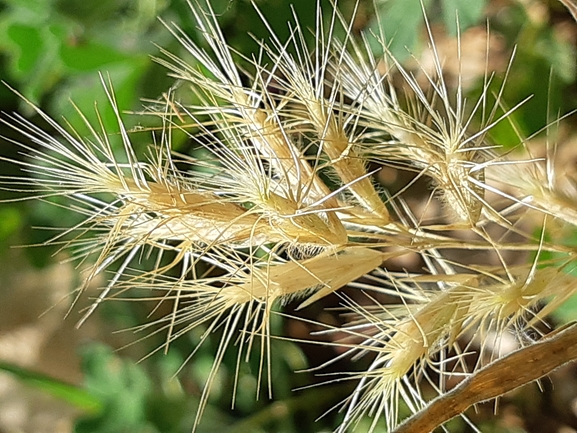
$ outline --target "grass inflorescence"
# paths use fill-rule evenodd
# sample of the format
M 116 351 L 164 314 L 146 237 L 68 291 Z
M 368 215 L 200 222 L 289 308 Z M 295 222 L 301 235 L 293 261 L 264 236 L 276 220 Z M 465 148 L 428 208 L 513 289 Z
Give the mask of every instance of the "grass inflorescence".
M 5 115 L 2 121 L 22 135 L 23 141 L 10 140 L 23 151 L 21 177 L 4 177 L 1 182 L 27 199 L 46 200 L 68 196 L 70 208 L 85 219 L 51 240 L 90 265 L 78 294 L 102 273 L 108 281 L 81 322 L 104 300 L 147 300 L 170 305 L 168 313 L 134 329 L 148 335 L 165 334 L 166 346 L 195 327 L 204 327 L 200 345 L 220 330 L 220 339 L 195 422 L 200 423 L 212 385 L 229 346 L 237 346 L 237 381 L 242 361 L 255 351 L 260 359 L 258 381 L 267 384 L 269 397 L 273 398 L 270 319 L 280 307 L 297 300 L 297 311 L 334 293 L 345 311 L 343 326 L 327 325 L 323 334 L 338 335 L 329 345 L 342 346 L 338 359 L 371 357 L 366 370 L 344 372 L 344 380 L 356 380 L 356 388 L 340 407 L 343 414 L 337 432 L 351 431 L 369 416 L 369 431 L 377 431 L 383 419 L 390 431 L 400 423 L 400 405 L 415 413 L 427 407 L 432 395 L 444 395 L 450 378 L 468 376 L 500 355 L 493 351 L 501 334 L 514 331 L 520 347 L 530 344 L 544 332 L 545 317 L 574 293 L 575 279 L 568 271 L 574 254 L 569 246 L 548 244 L 546 235 L 550 223 L 576 225 L 577 197 L 573 184 L 555 176 L 553 144 L 544 159 L 533 157 L 522 142 L 527 155 L 514 158 L 487 139 L 490 131 L 518 108 L 504 109 L 503 95 L 506 78 L 495 92 L 491 74 L 486 71 L 478 100 L 468 100 L 459 79 L 454 89 L 444 81 L 443 62 L 427 25 L 434 70 L 409 71 L 389 52 L 384 34 L 353 35 L 352 25 L 335 6 L 325 11 L 318 5 L 313 47 L 295 15 L 288 40 L 280 40 L 261 14 L 270 34 L 252 55 L 242 55 L 229 46 L 209 6 L 189 2 L 202 41 L 200 45 L 174 24 L 165 24 L 187 54 L 186 60 L 164 49 L 156 61 L 167 68 L 176 85 L 142 114 L 161 119 L 147 159 L 136 154 L 109 81 L 101 80 L 118 122 L 118 131 L 107 131 L 80 115 L 92 135 L 83 138 L 29 103 L 54 132 L 49 134 L 19 115 Z M 379 172 L 388 167 L 410 173 L 410 182 L 393 194 L 379 179 Z M 174 153 L 170 142 L 174 133 L 185 134 L 203 157 Z M 391 263 L 405 255 L 418 259 L 422 271 L 393 272 Z M 427 181 L 420 206 L 414 206 L 405 196 L 414 184 Z M 120 151 L 110 144 L 111 132 L 120 137 Z M 544 251 L 553 252 L 555 259 L 541 260 Z M 474 351 L 481 354 L 473 364 L 467 361 Z M 384 54 L 372 54 L 376 42 Z M 144 256 L 150 266 L 140 270 Z M 186 91 L 195 97 L 179 99 Z

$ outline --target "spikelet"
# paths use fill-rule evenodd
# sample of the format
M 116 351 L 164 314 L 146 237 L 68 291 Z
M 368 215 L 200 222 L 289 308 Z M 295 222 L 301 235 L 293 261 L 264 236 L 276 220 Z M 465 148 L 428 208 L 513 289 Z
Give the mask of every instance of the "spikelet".
M 305 41 L 303 32 L 296 18 L 290 45 L 277 39 L 271 30 L 271 47 L 267 45 L 262 46 L 266 53 L 274 62 L 276 72 L 279 76 L 274 83 L 281 95 L 281 100 L 290 110 L 291 120 L 300 127 L 311 126 L 320 151 L 328 157 L 330 166 L 357 201 L 375 221 L 376 225 L 386 225 L 389 220 L 389 212 L 377 192 L 368 175 L 365 161 L 356 154 L 355 132 L 357 112 L 345 113 L 344 94 L 339 82 L 335 77 L 331 77 L 328 69 L 334 54 L 334 49 L 331 45 L 334 39 L 335 26 L 337 22 L 337 11 L 333 8 L 328 31 L 323 28 L 323 10 L 319 5 L 316 16 L 317 20 L 314 51 L 310 52 Z M 325 97 L 327 83 L 330 83 L 330 95 Z M 294 46 L 295 54 L 289 54 L 290 46 Z
M 379 418 L 383 417 L 389 431 L 393 431 L 399 420 L 399 405 L 401 400 L 414 414 L 428 404 L 421 394 L 419 382 L 424 378 L 440 394 L 444 393 L 446 379 L 455 373 L 446 369 L 445 359 L 447 351 L 453 346 L 457 355 L 453 360 L 458 360 L 462 351 L 458 344 L 459 339 L 475 337 L 481 355 L 492 352 L 496 342 L 505 332 L 514 331 L 521 345 L 525 345 L 542 332 L 534 325 L 542 323 L 546 317 L 575 293 L 576 277 L 564 271 L 565 264 L 539 268 L 536 260 L 533 266 L 520 266 L 499 271 L 486 269 L 479 273 L 400 277 L 381 270 L 368 277 L 371 283 L 353 283 L 355 287 L 401 298 L 402 304 L 384 305 L 372 298 L 375 305 L 366 308 L 348 299 L 347 306 L 354 314 L 354 319 L 340 331 L 358 339 L 364 339 L 363 343 L 351 345 L 343 339 L 343 347 L 349 347 L 349 352 L 364 355 L 372 353 L 375 357 L 366 371 L 350 374 L 354 378 L 360 379 L 356 389 L 344 403 L 346 410 L 345 418 L 338 431 L 344 432 L 358 424 L 365 415 L 374 418 L 368 432 L 377 431 Z M 422 282 L 433 283 L 441 286 L 442 290 L 421 287 Z M 438 377 L 436 385 L 427 374 L 432 369 Z M 457 362 L 462 368 L 460 375 L 469 374 L 465 363 Z M 477 367 L 486 362 L 480 357 Z M 492 353 L 491 360 L 500 353 Z M 386 279 L 375 276 L 384 275 Z M 386 289 L 392 285 L 395 289 Z
M 346 231 L 335 213 L 340 207 L 333 194 L 317 175 L 314 163 L 309 163 L 301 150 L 297 148 L 280 120 L 277 107 L 267 90 L 268 84 L 261 76 L 249 77 L 252 81 L 252 87 L 244 87 L 228 46 L 215 21 L 214 15 L 205 15 L 191 4 L 191 8 L 208 43 L 219 60 L 219 66 L 177 28 L 171 30 L 178 40 L 200 64 L 213 74 L 214 78 L 207 77 L 168 52 L 163 51 L 170 61 L 159 59 L 160 63 L 174 71 L 177 78 L 191 83 L 193 91 L 197 92 L 205 104 L 197 111 L 210 115 L 222 134 L 234 142 L 248 138 L 260 157 L 267 161 L 272 169 L 267 177 L 279 177 L 272 192 L 259 194 L 264 207 L 277 210 L 281 219 L 291 215 L 305 224 L 307 219 L 317 219 L 312 224 L 317 225 L 320 217 L 324 219 L 333 244 L 344 244 L 347 238 Z M 183 111 L 196 123 L 201 123 L 191 109 L 183 106 Z M 239 143 L 227 143 L 238 150 L 244 146 Z M 242 153 L 247 156 L 250 151 Z M 303 217 L 296 214 L 309 216 Z
M 487 171 L 487 178 L 497 185 L 495 192 L 523 206 L 528 210 L 532 209 L 552 216 L 573 226 L 577 225 L 577 190 L 574 179 L 565 173 L 557 173 L 556 166 L 559 162 L 557 157 L 557 145 L 551 145 L 547 140 L 547 153 L 544 159 L 532 157 L 530 150 L 526 149 L 528 159 L 517 159 L 489 167 Z M 514 190 L 514 196 L 501 191 L 504 185 Z
M 539 243 L 512 222 L 521 206 L 501 211 L 484 197 L 487 190 L 575 224 L 573 192 L 535 161 L 520 163 L 499 156 L 486 139 L 488 131 L 517 107 L 499 116 L 503 86 L 498 90 L 494 106 L 487 108 L 491 77 L 486 74 L 478 101 L 468 107 L 461 82 L 452 93 L 443 78 L 442 62 L 427 24 L 435 72 L 421 71 L 429 91 L 388 52 L 383 36 L 377 37 L 385 53 L 383 60 L 372 55 L 366 35 L 360 45 L 352 36 L 352 27 L 333 5 L 328 21 L 318 2 L 314 48 L 307 47 L 305 31 L 295 18 L 288 41 L 281 41 L 261 14 L 271 34 L 254 57 L 241 57 L 228 45 L 210 5 L 188 2 L 203 41 L 199 45 L 174 24 L 167 27 L 193 60 L 191 64 L 165 49 L 158 61 L 179 81 L 163 99 L 146 111 L 163 121 L 149 159 L 138 158 L 109 84 L 104 87 L 117 120 L 122 152 L 114 154 L 112 140 L 101 124 L 94 127 L 79 113 L 91 134 L 87 139 L 68 131 L 36 107 L 31 106 L 59 135 L 56 139 L 16 114 L 1 120 L 33 142 L 33 146 L 13 141 L 25 151 L 26 161 L 16 161 L 27 175 L 1 178 L 3 183 L 35 200 L 65 196 L 74 201 L 70 208 L 84 216 L 84 221 L 50 241 L 72 247 L 78 259 L 96 255 L 83 286 L 108 269 L 115 271 L 84 319 L 105 299 L 147 300 L 170 304 L 172 313 L 132 329 L 150 335 L 166 333 L 164 348 L 196 327 L 203 329 L 201 344 L 219 331 L 220 341 L 201 398 L 194 428 L 199 424 L 221 363 L 232 344 L 238 351 L 233 400 L 238 385 L 240 360 L 257 351 L 259 357 L 258 388 L 265 382 L 272 397 L 270 320 L 276 306 L 299 300 L 298 310 L 348 285 L 367 292 L 374 306 L 359 305 L 356 296 L 340 295 L 353 320 L 340 328 L 328 328 L 348 336 L 341 344 L 353 358 L 374 355 L 367 370 L 348 374 L 359 383 L 343 405 L 345 413 L 339 432 L 355 429 L 364 417 L 373 417 L 368 431 L 375 432 L 382 418 L 390 431 L 398 424 L 401 401 L 414 413 L 427 405 L 419 383 L 426 380 L 439 395 L 445 392 L 445 380 L 456 372 L 448 368 L 447 353 L 467 372 L 458 340 L 480 335 L 481 354 L 490 344 L 488 333 L 514 329 L 522 335 L 574 293 L 574 278 L 565 272 L 575 254 L 566 248 Z M 401 196 L 392 196 L 375 183 L 371 166 L 389 164 L 429 178 L 449 212 L 449 224 L 426 227 Z M 418 258 L 427 268 L 425 275 L 395 274 L 380 266 L 388 259 L 406 255 Z M 172 153 L 172 132 L 177 130 L 204 151 L 204 159 Z M 509 251 L 538 251 L 534 264 L 513 266 Z M 494 256 L 500 267 L 466 263 L 472 250 Z M 538 257 L 541 250 L 564 253 L 562 261 L 545 268 Z M 520 194 L 512 197 L 484 179 L 504 178 Z M 449 229 L 469 229 L 476 239 L 454 237 Z M 195 105 L 177 100 L 175 93 L 193 92 Z M 155 257 L 153 266 L 140 270 L 142 258 Z M 380 295 L 396 296 L 398 304 L 381 303 Z M 504 236 L 484 229 L 496 221 Z M 403 89 L 392 84 L 395 73 L 403 82 Z M 472 130 L 475 115 L 483 118 L 477 130 Z M 211 269 L 199 276 L 200 260 Z M 408 93 L 409 104 L 402 103 L 401 92 Z M 344 40 L 337 40 L 337 30 L 344 30 Z M 511 233 L 522 241 L 507 242 Z
M 107 131 L 94 129 L 83 115 L 79 113 L 92 135 L 91 139 L 84 139 L 70 133 L 37 108 L 30 104 L 33 109 L 56 130 L 65 144 L 47 134 L 17 114 L 2 121 L 36 144 L 37 148 L 28 146 L 22 143 L 15 143 L 25 150 L 28 160 L 18 162 L 30 176 L 15 178 L 4 178 L 4 182 L 28 194 L 28 198 L 47 198 L 55 196 L 69 196 L 80 205 L 72 209 L 88 216 L 82 225 L 68 231 L 93 229 L 102 233 L 95 241 L 80 249 L 80 254 L 89 254 L 100 250 L 99 256 L 89 275 L 88 280 L 125 255 L 133 256 L 138 249 L 146 244 L 154 245 L 161 239 L 179 241 L 188 244 L 213 242 L 229 229 L 231 221 L 241 220 L 246 212 L 234 204 L 217 205 L 215 196 L 207 191 L 201 191 L 193 181 L 186 181 L 181 177 L 169 158 L 164 157 L 166 148 L 159 151 L 157 160 L 145 163 L 138 161 L 127 133 L 123 125 L 112 92 L 106 91 L 117 118 L 126 162 L 120 162 L 118 157 L 114 155 Z M 227 235 L 228 241 L 245 241 L 255 220 L 240 221 Z M 170 138 L 166 129 L 162 136 L 162 147 L 166 146 Z
M 156 249 L 160 257 L 167 250 L 175 252 L 175 259 L 166 267 L 154 272 L 163 272 L 177 265 L 185 255 L 195 253 L 200 256 L 209 248 L 219 247 L 238 248 L 249 246 L 257 247 L 266 243 L 293 243 L 330 245 L 341 240 L 316 213 L 297 215 L 299 209 L 289 200 L 266 188 L 261 191 L 268 194 L 269 209 L 254 208 L 248 209 L 242 206 L 247 200 L 246 194 L 222 199 L 222 185 L 212 179 L 211 185 L 201 176 L 196 177 L 179 172 L 169 154 L 170 129 L 165 126 L 160 150 L 148 163 L 138 161 L 122 123 L 112 92 L 107 93 L 118 119 L 121 137 L 127 162 L 121 163 L 114 154 L 106 131 L 97 131 L 83 118 L 92 133 L 92 140 L 82 139 L 69 133 L 37 108 L 33 107 L 60 135 L 67 145 L 61 143 L 16 114 L 4 122 L 38 145 L 38 149 L 15 143 L 27 150 L 29 159 L 20 163 L 27 172 L 41 176 L 6 179 L 11 188 L 23 191 L 35 198 L 57 196 L 69 196 L 78 203 L 74 210 L 86 215 L 85 222 L 67 232 L 93 230 L 101 234 L 88 241 L 81 239 L 65 242 L 76 244 L 76 255 L 83 256 L 97 252 L 98 257 L 88 273 L 84 287 L 97 275 L 115 263 L 120 263 L 117 273 L 103 293 L 102 298 L 116 282 L 139 251 L 146 247 Z M 237 182 L 245 182 L 241 170 L 253 170 L 241 161 L 231 167 Z M 221 172 L 221 181 L 230 181 L 231 176 Z M 102 193 L 113 198 L 105 202 Z M 52 242 L 58 241 L 63 235 L 58 235 Z
M 364 47 L 349 39 L 348 44 L 335 43 L 336 53 L 343 53 L 336 68 L 344 93 L 354 101 L 349 111 L 359 111 L 358 124 L 369 128 L 370 136 L 363 140 L 362 154 L 365 158 L 380 161 L 397 161 L 400 166 L 404 166 L 432 179 L 434 189 L 452 214 L 456 227 L 462 226 L 467 228 L 476 226 L 483 211 L 494 219 L 500 218 L 484 197 L 486 186 L 484 178 L 486 167 L 492 164 L 496 157 L 493 147 L 485 142 L 487 132 L 516 109 L 518 105 L 499 117 L 495 117 L 504 89 L 504 83 L 498 92 L 494 106 L 486 112 L 487 96 L 491 82 L 490 76 L 485 78 L 481 95 L 475 103 L 467 105 L 459 75 L 456 92 L 452 94 L 443 78 L 442 64 L 427 22 L 430 49 L 433 55 L 434 73 L 432 77 L 422 66 L 421 71 L 432 93 L 429 97 L 416 78 L 398 62 L 388 50 L 381 34 L 379 42 L 384 54 L 384 59 L 376 58 L 372 52 L 368 38 L 364 37 Z M 410 101 L 408 107 L 404 107 L 397 96 L 398 86 L 394 85 L 392 76 L 395 72 L 402 78 L 404 86 L 401 90 Z M 482 109 L 483 123 L 474 133 L 469 131 L 475 115 Z M 377 140 L 374 130 L 382 132 Z M 457 53 L 460 61 L 460 44 Z M 380 71 L 385 68 L 384 76 Z M 349 45 L 352 53 L 347 51 Z
M 399 421 L 399 408 L 402 401 L 414 413 L 423 408 L 426 403 L 420 391 L 419 382 L 424 378 L 433 385 L 439 393 L 443 393 L 446 372 L 444 362 L 436 363 L 434 369 L 439 376 L 439 383 L 434 385 L 431 378 L 427 378 L 427 368 L 431 368 L 435 359 L 456 343 L 468 318 L 471 296 L 463 294 L 463 284 L 444 285 L 444 290 L 425 290 L 412 278 L 399 278 L 384 271 L 387 280 L 371 276 L 371 284 L 354 284 L 359 287 L 380 293 L 399 296 L 403 304 L 383 305 L 373 298 L 374 305 L 370 307 L 361 306 L 349 300 L 346 307 L 352 311 L 354 319 L 342 331 L 358 338 L 366 337 L 363 342 L 352 347 L 348 352 L 363 355 L 373 353 L 375 357 L 366 371 L 352 374 L 352 378 L 359 378 L 359 382 L 352 394 L 343 404 L 346 409 L 345 418 L 338 431 L 343 432 L 353 429 L 366 415 L 373 419 L 368 431 L 376 431 L 379 421 L 384 418 L 388 431 L 393 431 Z M 470 275 L 457 278 L 466 282 L 475 278 Z M 383 288 L 393 284 L 394 289 Z M 451 279 L 457 280 L 454 274 Z M 360 331 L 366 329 L 365 334 Z
M 383 253 L 365 248 L 348 248 L 338 254 L 324 253 L 303 261 L 273 262 L 269 259 L 260 262 L 251 260 L 250 266 L 238 267 L 238 261 L 231 262 L 227 274 L 214 278 L 181 279 L 175 280 L 157 278 L 151 284 L 135 278 L 117 286 L 119 292 L 114 298 L 139 290 L 162 293 L 159 297 L 144 295 L 148 298 L 162 302 L 173 302 L 176 307 L 172 314 L 138 327 L 136 331 L 147 331 L 155 329 L 149 336 L 166 330 L 166 345 L 200 325 L 207 324 L 201 343 L 217 328 L 223 331 L 213 365 L 202 394 L 195 424 L 200 421 L 213 382 L 228 346 L 235 341 L 239 348 L 239 361 L 245 346 L 248 358 L 255 337 L 260 337 L 260 360 L 259 385 L 266 365 L 269 398 L 272 398 L 272 389 L 270 357 L 270 332 L 269 319 L 274 306 L 295 299 L 306 297 L 301 308 L 357 279 L 382 263 Z M 224 257 L 217 257 L 222 262 L 226 261 Z M 233 407 L 236 383 L 233 392 Z
M 494 272 L 489 276 L 481 279 L 471 298 L 469 321 L 479 324 L 480 332 L 488 330 L 496 330 L 498 336 L 508 329 L 517 328 L 523 337 L 526 328 L 543 321 L 545 317 L 553 311 L 575 293 L 574 286 L 576 281 L 573 275 L 565 273 L 563 264 L 559 267 L 553 266 L 542 268 L 524 266 L 508 270 L 507 275 L 500 277 L 498 273 Z

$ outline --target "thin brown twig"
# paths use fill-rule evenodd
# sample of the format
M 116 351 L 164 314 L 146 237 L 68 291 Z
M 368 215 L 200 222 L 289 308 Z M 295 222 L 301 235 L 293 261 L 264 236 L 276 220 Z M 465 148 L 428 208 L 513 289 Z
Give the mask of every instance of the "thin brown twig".
M 462 413 L 470 407 L 475 404 L 496 398 L 525 384 L 535 381 L 563 365 L 577 359 L 577 323 L 553 333 L 536 343 L 518 350 L 505 357 L 490 364 L 469 377 L 449 392 L 435 399 L 428 406 L 405 421 L 393 433 L 421 433 L 430 432 L 439 426 Z

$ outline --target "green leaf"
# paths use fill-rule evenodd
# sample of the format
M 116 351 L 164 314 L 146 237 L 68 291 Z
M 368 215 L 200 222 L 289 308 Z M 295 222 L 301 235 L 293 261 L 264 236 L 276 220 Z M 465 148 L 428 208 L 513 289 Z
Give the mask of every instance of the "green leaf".
M 457 35 L 457 30 L 463 31 L 479 22 L 482 16 L 487 0 L 477 0 L 473 1 L 469 0 L 442 0 L 443 10 L 443 17 L 448 33 L 453 36 Z
M 31 72 L 37 64 L 44 51 L 44 39 L 37 28 L 17 23 L 13 23 L 7 30 L 7 36 L 17 47 L 15 51 L 16 63 L 16 73 L 21 74 L 27 74 Z
M 568 299 L 556 309 L 552 312 L 552 316 L 561 326 L 577 320 L 577 293 Z M 577 265 L 573 263 L 564 270 L 573 276 L 577 276 Z M 575 247 L 577 240 L 577 232 L 573 232 L 571 236 L 567 236 L 568 244 Z
M 63 400 L 87 413 L 95 415 L 101 412 L 103 408 L 103 404 L 102 400 L 86 390 L 43 374 L 19 367 L 12 364 L 0 361 L 0 370 L 10 373 L 18 378 L 19 381 L 34 388 L 48 393 L 59 399 Z
M 401 61 L 409 56 L 409 54 L 415 52 L 417 47 L 417 43 L 419 39 L 420 29 L 424 23 L 423 6 L 426 7 L 430 2 L 430 0 L 391 0 L 381 4 L 378 8 L 376 12 L 378 18 L 369 26 L 369 31 L 379 38 L 383 36 L 390 52 L 397 60 Z M 371 48 L 376 52 L 380 51 L 378 44 L 373 40 L 373 45 Z
M 132 431 L 152 433 L 158 431 L 147 422 L 146 411 L 146 396 L 152 392 L 152 384 L 142 366 L 133 364 L 133 360 L 125 360 L 114 354 L 110 348 L 103 345 L 92 345 L 84 349 L 83 358 L 83 370 L 85 374 L 85 387 L 92 393 L 99 396 L 103 403 L 104 408 L 97 416 L 87 417 L 78 421 L 75 429 L 77 433 L 83 432 L 90 433 L 102 432 L 111 433 L 121 433 Z
M 66 32 L 66 26 L 61 24 L 52 24 L 48 26 L 44 23 L 37 25 L 32 24 L 38 21 L 38 17 L 34 16 L 28 11 L 13 11 L 9 13 L 0 14 L 0 48 L 8 59 L 8 70 L 10 78 L 21 83 L 19 91 L 34 103 L 38 103 L 43 94 L 61 77 L 61 62 L 57 53 L 60 42 L 57 34 Z M 27 111 L 23 105 L 23 112 Z
M 540 53 L 545 61 L 550 64 L 553 71 L 566 85 L 575 82 L 576 68 L 576 61 L 577 51 L 573 45 L 556 37 L 554 31 L 546 31 L 534 46 L 535 53 Z
M 554 311 L 551 315 L 561 324 L 567 324 L 577 320 L 577 294 L 571 297 Z
M 114 48 L 91 42 L 86 42 L 88 43 L 75 45 L 65 44 L 61 45 L 59 52 L 60 57 L 64 65 L 74 71 L 78 71 L 82 72 L 87 71 L 98 70 L 101 66 L 112 63 L 119 62 L 129 59 L 129 56 L 114 49 Z
M 53 6 L 52 4 L 54 0 L 2 0 L 6 5 L 17 8 L 26 9 L 32 11 L 37 14 L 43 13 L 50 10 Z
M 120 143 L 119 129 L 118 122 L 104 91 L 102 82 L 98 74 L 94 73 L 80 74 L 70 77 L 67 85 L 55 94 L 50 111 L 58 113 L 69 122 L 71 127 L 82 137 L 89 135 L 90 131 L 76 110 L 75 106 L 83 113 L 92 125 L 97 125 L 101 122 L 112 143 Z M 127 110 L 141 108 L 133 105 L 137 99 L 136 94 L 140 80 L 147 67 L 146 58 L 134 58 L 129 61 L 110 64 L 102 71 L 106 82 L 110 81 L 113 85 L 115 97 L 120 110 Z M 129 116 L 122 116 L 127 128 L 131 128 L 139 119 Z M 132 135 L 137 138 L 144 134 Z M 150 136 L 141 138 L 148 140 Z
M 3 205 L 5 206 L 0 210 L 0 242 L 5 240 L 19 229 L 21 225 L 21 216 L 20 212 L 16 207 Z

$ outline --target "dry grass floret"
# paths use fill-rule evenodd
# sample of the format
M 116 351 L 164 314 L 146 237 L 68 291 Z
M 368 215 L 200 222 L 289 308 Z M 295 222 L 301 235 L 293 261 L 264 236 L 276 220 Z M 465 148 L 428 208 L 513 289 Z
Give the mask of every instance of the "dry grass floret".
M 421 381 L 443 396 L 447 377 L 469 373 L 463 360 L 473 345 L 459 346 L 478 335 L 482 353 L 491 335 L 515 329 L 523 334 L 574 293 L 574 278 L 564 270 L 572 256 L 570 249 L 533 239 L 513 223 L 515 212 L 536 211 L 543 213 L 543 232 L 550 215 L 575 225 L 575 219 L 566 203 L 570 198 L 550 171 L 545 173 L 538 161 L 508 161 L 487 138 L 488 131 L 515 109 L 498 116 L 503 90 L 499 89 L 494 106 L 486 108 L 491 77 L 486 75 L 479 100 L 468 105 L 460 82 L 453 94 L 443 80 L 442 62 L 430 38 L 436 75 L 422 71 L 431 90 L 425 93 L 417 79 L 388 52 L 382 35 L 353 39 L 350 25 L 335 8 L 327 12 L 318 7 L 314 47 L 310 50 L 296 18 L 288 41 L 280 41 L 273 32 L 253 58 L 243 57 L 229 47 L 212 11 L 190 1 L 190 7 L 209 52 L 205 51 L 176 26 L 166 25 L 195 61 L 192 65 L 166 50 L 157 61 L 167 67 L 182 91 L 192 91 L 200 102 L 196 107 L 177 101 L 172 91 L 152 109 L 163 120 L 159 138 L 147 162 L 138 160 L 109 83 L 104 86 L 117 118 L 124 155 L 114 154 L 107 132 L 84 119 L 92 137 L 79 137 L 33 107 L 58 135 L 56 139 L 17 114 L 2 120 L 34 144 L 18 143 L 27 157 L 19 163 L 25 175 L 2 179 L 9 188 L 24 193 L 24 199 L 49 200 L 56 195 L 72 198 L 70 208 L 86 217 L 83 222 L 51 240 L 75 247 L 76 257 L 92 263 L 83 287 L 108 268 L 115 272 L 82 321 L 105 299 L 146 299 L 171 305 L 171 314 L 136 328 L 151 335 L 166 332 L 166 345 L 198 326 L 205 326 L 202 343 L 220 328 L 221 340 L 203 392 L 195 426 L 200 422 L 215 375 L 230 344 L 238 344 L 239 362 L 255 348 L 260 356 L 259 387 L 265 374 L 272 399 L 270 317 L 275 306 L 300 298 L 300 309 L 348 285 L 369 294 L 370 305 L 361 305 L 356 297 L 340 295 L 352 321 L 341 328 L 326 327 L 349 336 L 340 343 L 353 357 L 374 355 L 369 369 L 348 374 L 359 384 L 343 405 L 346 414 L 338 431 L 352 429 L 366 416 L 375 418 L 368 429 L 375 432 L 382 417 L 390 431 L 398 425 L 401 401 L 414 413 L 426 407 L 429 399 L 421 391 Z M 393 197 L 372 176 L 385 164 L 431 179 L 430 201 L 441 200 L 447 213 L 429 226 L 402 198 L 409 185 Z M 516 205 L 502 210 L 485 198 L 485 191 L 501 192 L 484 177 L 492 170 L 503 173 L 520 194 L 501 193 Z M 206 160 L 171 153 L 171 133 L 182 130 L 211 157 Z M 408 254 L 418 255 L 428 269 L 422 275 L 389 273 L 386 260 Z M 522 266 L 508 258 L 507 251 L 555 251 L 564 255 L 563 264 L 535 261 Z M 472 250 L 492 255 L 501 265 L 490 267 L 466 263 L 464 257 Z M 385 53 L 382 59 L 372 55 L 368 38 L 379 40 Z M 135 271 L 141 256 L 156 256 L 152 268 Z M 503 230 L 523 239 L 505 243 Z M 78 231 L 95 235 L 62 240 Z M 453 229 L 472 232 L 471 238 L 454 235 Z M 382 303 L 384 295 L 396 297 L 398 304 Z M 206 264 L 210 272 L 198 275 L 198 263 Z M 335 29 L 340 26 L 346 37 L 338 41 Z M 498 236 L 492 234 L 491 225 L 499 226 Z M 454 260 L 454 250 L 464 261 Z M 396 86 L 394 76 L 404 83 Z

